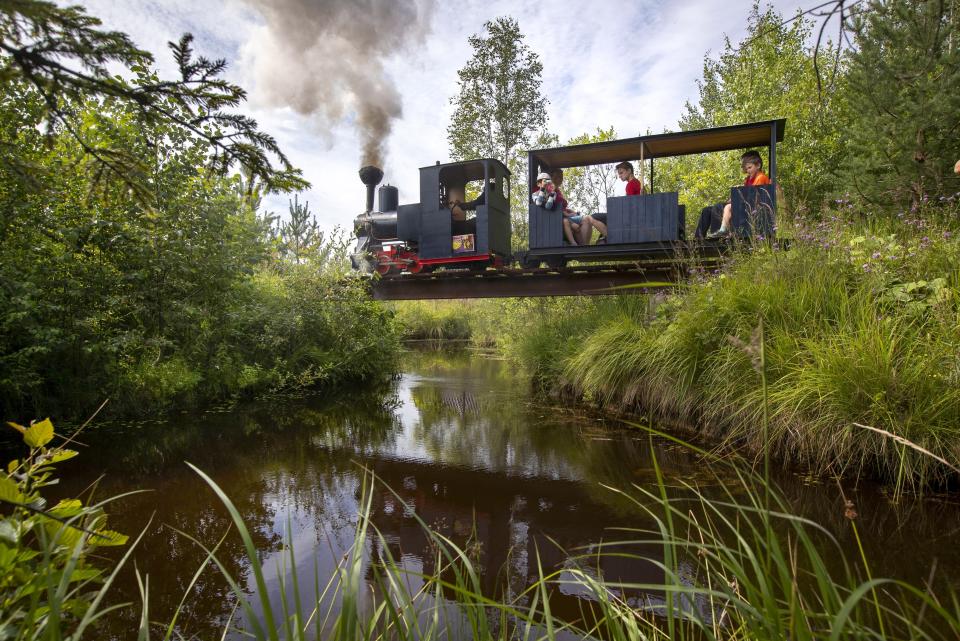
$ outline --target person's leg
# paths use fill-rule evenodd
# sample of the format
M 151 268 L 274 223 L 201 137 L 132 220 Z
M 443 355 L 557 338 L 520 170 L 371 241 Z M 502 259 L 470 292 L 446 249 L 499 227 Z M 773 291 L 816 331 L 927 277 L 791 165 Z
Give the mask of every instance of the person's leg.
M 713 238 L 720 234 L 725 234 L 726 230 L 723 227 L 724 213 L 725 203 L 718 203 L 702 211 L 700 225 L 709 225 L 703 229 L 708 229 L 704 236 L 706 238 Z M 702 228 L 698 225 L 698 234 Z
M 570 245 L 578 245 L 574 238 L 571 226 L 571 223 L 568 218 L 564 216 L 562 221 L 563 225 L 564 236 Z
M 582 221 L 580 227 L 580 232 L 578 238 L 579 244 L 584 246 L 589 245 L 592 235 L 592 221 L 591 216 L 587 215 L 582 218 Z
M 732 203 L 727 203 L 724 205 L 721 222 L 720 231 L 724 231 L 728 232 L 731 231 L 732 209 Z
M 607 237 L 607 227 L 605 221 L 600 218 L 599 219 L 599 215 L 591 215 L 589 216 L 592 228 L 596 229 L 601 237 Z
M 709 206 L 702 209 L 698 223 L 695 232 L 695 238 L 702 239 L 711 231 L 712 226 L 713 214 L 715 206 Z

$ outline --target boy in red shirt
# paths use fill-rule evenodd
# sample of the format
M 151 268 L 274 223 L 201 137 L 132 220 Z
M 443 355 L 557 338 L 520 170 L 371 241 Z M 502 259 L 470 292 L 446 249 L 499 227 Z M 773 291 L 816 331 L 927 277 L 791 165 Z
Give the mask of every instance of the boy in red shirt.
M 628 161 L 623 161 L 615 166 L 619 179 L 627 183 L 625 189 L 625 194 L 628 196 L 643 195 L 644 191 L 643 183 L 635 177 L 632 163 Z M 598 244 L 605 243 L 607 233 L 606 218 L 606 213 L 601 213 L 585 216 L 585 220 L 589 223 L 590 227 L 597 229 L 599 233 Z M 585 237 L 589 240 L 589 230 Z
M 751 150 L 741 155 L 741 169 L 746 175 L 743 185 L 745 186 L 771 185 L 770 179 L 762 170 L 762 158 L 758 152 Z M 705 233 L 708 239 L 728 236 L 731 232 L 730 225 L 732 218 L 732 203 L 728 200 L 723 207 L 720 228 L 715 232 Z M 697 230 L 697 237 L 702 236 L 704 223 L 709 227 L 709 218 L 705 221 L 705 216 L 709 216 L 712 210 L 719 207 L 718 205 L 711 208 L 705 208 L 701 214 L 701 220 Z
M 626 188 L 626 196 L 638 195 L 642 195 L 644 191 L 641 181 L 635 177 L 632 163 L 628 161 L 624 161 L 615 166 L 618 177 L 623 181 L 627 183 Z

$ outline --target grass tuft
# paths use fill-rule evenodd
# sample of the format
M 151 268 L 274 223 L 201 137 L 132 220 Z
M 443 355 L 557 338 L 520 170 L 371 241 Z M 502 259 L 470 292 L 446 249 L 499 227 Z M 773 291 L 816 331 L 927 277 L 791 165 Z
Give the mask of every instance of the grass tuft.
M 685 422 L 710 441 L 760 454 L 768 447 L 775 459 L 811 467 L 816 473 L 875 477 L 901 493 L 954 482 L 956 474 L 940 460 L 960 460 L 960 245 L 949 231 L 898 229 L 895 233 L 837 222 L 821 231 L 830 242 L 800 241 L 787 252 L 760 246 L 741 251 L 720 275 L 646 304 L 610 301 L 556 309 L 548 316 L 531 309 L 506 351 L 528 367 L 535 379 L 613 409 L 650 413 Z M 750 356 L 741 348 L 761 322 L 764 328 L 768 404 Z M 932 457 L 855 424 L 870 425 L 931 452 Z

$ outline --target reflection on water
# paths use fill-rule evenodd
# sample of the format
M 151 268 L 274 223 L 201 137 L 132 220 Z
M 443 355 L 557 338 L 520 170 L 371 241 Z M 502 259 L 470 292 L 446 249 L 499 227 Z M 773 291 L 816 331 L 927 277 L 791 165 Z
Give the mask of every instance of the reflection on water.
M 143 487 L 152 491 L 123 498 L 111 507 L 111 527 L 132 534 L 148 529 L 135 555 L 136 568 L 150 575 L 151 619 L 168 620 L 206 554 L 178 531 L 212 546 L 229 530 L 229 517 L 210 490 L 183 463 L 188 460 L 208 473 L 231 497 L 254 535 L 265 568 L 271 599 L 279 603 L 280 583 L 287 578 L 282 543 L 289 543 L 298 562 L 303 602 L 314 599 L 313 568 L 324 582 L 353 541 L 364 466 L 370 469 L 401 498 L 379 485 L 374 490 L 372 520 L 390 549 L 372 542 L 366 549 L 375 559 L 388 553 L 406 567 L 431 572 L 436 559 L 414 515 L 477 555 L 485 592 L 518 596 L 535 579 L 537 553 L 545 572 L 578 568 L 618 582 L 657 583 L 664 578 L 655 563 L 611 556 L 580 568 L 569 550 L 584 554 L 621 535 L 614 527 L 649 528 L 634 504 L 606 488 L 649 487 L 653 482 L 650 439 L 644 434 L 532 401 L 528 384 L 505 363 L 474 352 L 410 352 L 407 372 L 386 391 L 345 390 L 333 398 L 289 399 L 140 426 L 106 426 L 83 439 L 91 445 L 75 463 L 65 464 L 63 494 L 77 493 L 102 475 L 94 491 L 99 498 Z M 846 491 L 855 497 L 875 574 L 891 574 L 919 581 L 926 578 L 933 557 L 948 577 L 960 566 L 960 555 L 950 541 L 960 528 L 957 506 L 939 503 L 907 509 L 890 507 L 879 494 Z M 236 606 L 224 580 L 212 569 L 201 574 L 180 617 L 181 632 L 212 639 Z M 783 479 L 786 494 L 798 510 L 831 528 L 844 545 L 850 542 L 835 486 L 806 484 L 791 476 Z M 669 482 L 705 483 L 707 492 L 721 492 L 715 472 L 687 451 L 667 442 L 652 443 Z M 240 538 L 231 533 L 220 546 L 219 556 L 249 594 L 254 594 Z M 580 616 L 583 594 L 565 587 L 551 595 L 551 610 L 570 619 Z M 110 621 L 112 637 L 128 638 L 140 611 L 126 607 Z M 113 595 L 116 601 L 139 601 L 131 565 Z M 657 593 L 624 595 L 639 607 L 662 608 Z M 631 555 L 659 559 L 659 547 L 632 547 Z

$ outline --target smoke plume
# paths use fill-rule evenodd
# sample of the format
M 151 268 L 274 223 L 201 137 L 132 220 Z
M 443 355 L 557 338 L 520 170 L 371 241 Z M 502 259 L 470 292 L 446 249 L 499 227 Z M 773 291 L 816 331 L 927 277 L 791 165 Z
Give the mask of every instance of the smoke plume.
M 262 12 L 267 25 L 251 44 L 254 52 L 254 70 L 259 94 L 272 106 L 288 106 L 302 114 L 315 117 L 319 126 L 327 131 L 347 117 L 354 117 L 362 142 L 362 165 L 382 166 L 385 143 L 395 119 L 402 115 L 401 95 L 384 70 L 383 59 L 404 50 L 412 43 L 422 42 L 428 31 L 435 0 L 245 0 Z

